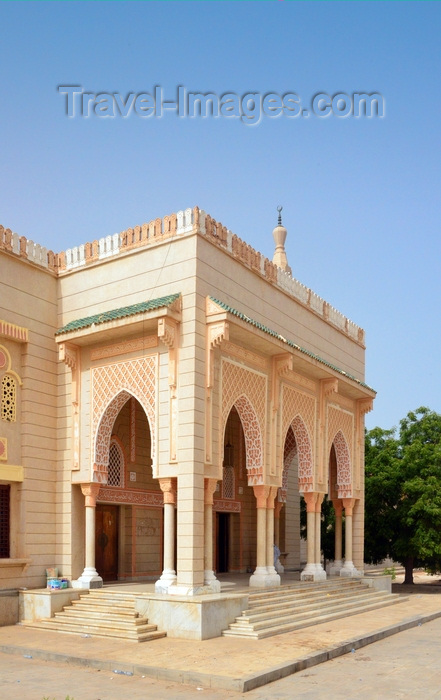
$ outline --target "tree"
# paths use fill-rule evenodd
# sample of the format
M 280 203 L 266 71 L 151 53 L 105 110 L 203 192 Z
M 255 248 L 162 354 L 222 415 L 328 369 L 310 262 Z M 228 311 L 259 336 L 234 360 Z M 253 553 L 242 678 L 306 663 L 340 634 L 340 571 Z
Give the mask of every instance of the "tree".
M 395 429 L 387 430 L 376 428 L 366 433 L 365 459 L 366 471 L 366 482 L 365 555 L 366 561 L 376 563 L 389 556 L 405 566 L 405 583 L 413 583 L 413 568 L 418 565 L 438 571 L 441 564 L 441 416 L 425 407 L 421 407 L 401 420 L 398 438 Z

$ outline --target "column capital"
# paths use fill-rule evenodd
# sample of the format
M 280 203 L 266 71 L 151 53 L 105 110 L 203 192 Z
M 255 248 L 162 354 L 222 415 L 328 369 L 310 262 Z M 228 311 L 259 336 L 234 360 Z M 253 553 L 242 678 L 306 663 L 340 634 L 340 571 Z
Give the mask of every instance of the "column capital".
M 276 501 L 275 506 L 275 516 L 277 519 L 280 515 L 281 510 L 285 503 L 281 501 Z
M 85 505 L 91 507 L 96 507 L 96 501 L 101 485 L 95 482 L 90 482 L 88 483 L 82 483 L 81 488 L 82 492 L 85 497 Z
M 269 493 L 271 487 L 263 485 L 254 485 L 253 488 L 254 494 L 257 501 L 257 508 L 267 508 L 267 501 Z
M 217 483 L 218 480 L 214 478 L 204 478 L 204 505 L 213 505 L 213 498 Z
M 342 515 L 343 508 L 343 504 L 341 499 L 336 498 L 332 500 L 332 503 L 334 508 L 335 514 L 337 517 L 341 517 Z
M 159 478 L 159 483 L 162 493 L 163 491 L 164 504 L 168 504 L 175 505 L 176 503 L 177 479 L 172 477 L 166 478 Z
M 345 514 L 348 516 L 352 516 L 353 512 L 353 508 L 355 504 L 356 499 L 354 498 L 344 498 L 343 500 L 342 498 L 342 503 L 345 510 Z
M 321 511 L 321 506 L 323 502 L 324 498 L 324 494 L 322 493 L 318 493 L 317 496 L 315 507 L 315 511 L 316 513 L 320 513 Z
M 307 512 L 311 512 L 315 513 L 316 502 L 318 494 L 315 492 L 305 492 L 303 495 L 306 505 Z
M 274 506 L 274 501 L 277 494 L 278 488 L 279 487 L 272 486 L 270 487 L 269 488 L 269 493 L 267 499 L 266 507 L 269 509 L 274 509 L 275 505 Z

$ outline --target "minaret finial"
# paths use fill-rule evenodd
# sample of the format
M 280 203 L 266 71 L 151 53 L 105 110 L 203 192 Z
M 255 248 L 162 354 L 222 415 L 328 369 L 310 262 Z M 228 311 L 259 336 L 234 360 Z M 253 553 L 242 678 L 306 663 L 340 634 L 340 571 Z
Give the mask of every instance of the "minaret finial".
M 282 224 L 282 220 L 281 213 L 283 209 L 283 207 L 284 206 L 280 205 L 278 207 L 277 205 L 278 217 L 278 226 L 281 226 Z

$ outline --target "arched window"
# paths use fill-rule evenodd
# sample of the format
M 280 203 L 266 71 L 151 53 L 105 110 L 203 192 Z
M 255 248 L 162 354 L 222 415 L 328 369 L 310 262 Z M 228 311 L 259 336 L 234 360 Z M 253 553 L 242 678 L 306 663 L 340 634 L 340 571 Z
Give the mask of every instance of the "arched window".
M 124 487 L 124 455 L 121 447 L 116 440 L 112 439 L 110 444 L 109 453 L 108 476 L 108 486 L 119 487 Z
M 16 380 L 9 374 L 5 374 L 1 382 L 1 416 L 2 420 L 10 422 L 16 422 Z

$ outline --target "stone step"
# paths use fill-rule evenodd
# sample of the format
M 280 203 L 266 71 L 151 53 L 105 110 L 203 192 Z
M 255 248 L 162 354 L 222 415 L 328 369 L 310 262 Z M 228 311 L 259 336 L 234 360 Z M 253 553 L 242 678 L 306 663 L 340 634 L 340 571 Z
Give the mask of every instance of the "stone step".
M 399 603 L 403 601 L 403 597 L 399 596 L 396 600 L 371 603 L 363 605 L 348 611 L 337 611 L 333 611 L 313 617 L 309 616 L 307 619 L 294 621 L 258 630 L 254 630 L 251 625 L 242 629 L 234 629 L 234 622 L 230 627 L 222 632 L 222 636 L 230 636 L 254 639 L 260 639 L 301 629 L 337 619 L 345 617 L 372 611 L 387 606 Z
M 297 592 L 286 592 L 268 599 L 262 598 L 255 600 L 250 597 L 249 602 L 249 610 L 262 608 L 275 609 L 282 608 L 290 604 L 307 604 L 316 601 L 320 601 L 327 600 L 331 601 L 339 597 L 350 598 L 359 595 L 362 591 L 367 593 L 373 590 L 367 585 L 359 588 L 343 589 L 333 588 L 325 591 L 321 590 L 319 591 Z
M 111 621 L 131 626 L 135 625 L 137 626 L 144 623 L 146 618 L 142 618 L 136 613 L 132 613 L 132 615 L 105 614 L 94 611 L 83 611 L 71 610 L 67 607 L 61 612 L 55 612 L 54 617 L 59 619 L 74 620 L 84 620 L 98 623 L 101 621 L 107 622 Z
M 26 624 L 34 628 L 74 634 L 89 635 L 92 637 L 114 638 L 134 641 L 137 642 L 143 642 L 165 637 L 167 633 L 157 630 L 156 625 L 146 625 L 135 630 L 126 630 L 110 627 L 106 628 L 91 626 L 86 624 L 68 625 L 64 623 L 57 622 L 53 618 Z
M 248 607 L 222 634 L 226 636 L 237 636 L 258 639 L 322 623 L 328 621 L 373 610 L 403 601 L 401 596 L 390 594 L 384 591 L 373 589 L 359 579 L 335 579 L 328 581 L 305 585 L 297 584 L 271 589 L 269 596 L 265 589 L 249 595 Z
M 323 612 L 346 612 L 355 608 L 363 606 L 365 604 L 382 604 L 385 600 L 389 603 L 393 602 L 387 597 L 381 595 L 374 597 L 371 595 L 362 596 L 354 598 L 350 601 L 343 599 L 330 603 L 324 600 L 321 604 L 317 604 L 304 607 L 288 608 L 281 613 L 275 615 L 270 611 L 253 614 L 244 614 L 240 617 L 236 618 L 236 623 L 241 624 L 250 624 L 256 629 L 281 623 L 293 619 L 310 619 L 311 614 L 319 615 Z
M 132 615 L 134 612 L 134 606 L 124 606 L 124 607 L 116 605 L 115 606 L 109 605 L 101 605 L 93 603 L 92 602 L 88 604 L 83 601 L 72 601 L 72 609 L 80 611 L 86 611 L 93 610 L 97 612 L 101 612 L 103 614 L 111 614 Z
M 250 593 L 249 598 L 250 602 L 269 599 L 282 596 L 289 592 L 300 595 L 301 594 L 307 595 L 309 593 L 316 595 L 321 595 L 323 591 L 338 590 L 349 590 L 353 589 L 357 590 L 362 585 L 368 588 L 367 584 L 364 584 L 358 579 L 349 578 L 343 579 L 328 579 L 327 581 L 310 583 L 308 582 L 298 582 L 277 587 L 265 589 L 259 589 L 258 591 Z
M 92 591 L 87 594 L 81 595 L 79 599 L 64 607 L 62 611 L 55 613 L 54 617 L 26 624 L 33 627 L 75 634 L 116 638 L 141 642 L 148 641 L 166 636 L 166 633 L 158 630 L 156 625 L 148 624 L 148 619 L 139 615 L 135 608 L 136 595 Z
M 367 592 L 363 594 L 348 596 L 344 594 L 320 600 L 316 600 L 308 602 L 301 601 L 301 603 L 288 601 L 285 606 L 278 605 L 276 606 L 260 606 L 257 608 L 249 608 L 243 611 L 240 619 L 245 619 L 254 620 L 265 619 L 281 615 L 289 615 L 301 612 L 309 613 L 315 610 L 319 611 L 323 608 L 339 607 L 344 605 L 351 606 L 366 601 L 382 600 L 383 597 L 387 596 L 387 600 L 390 600 L 390 594 L 379 591 Z

